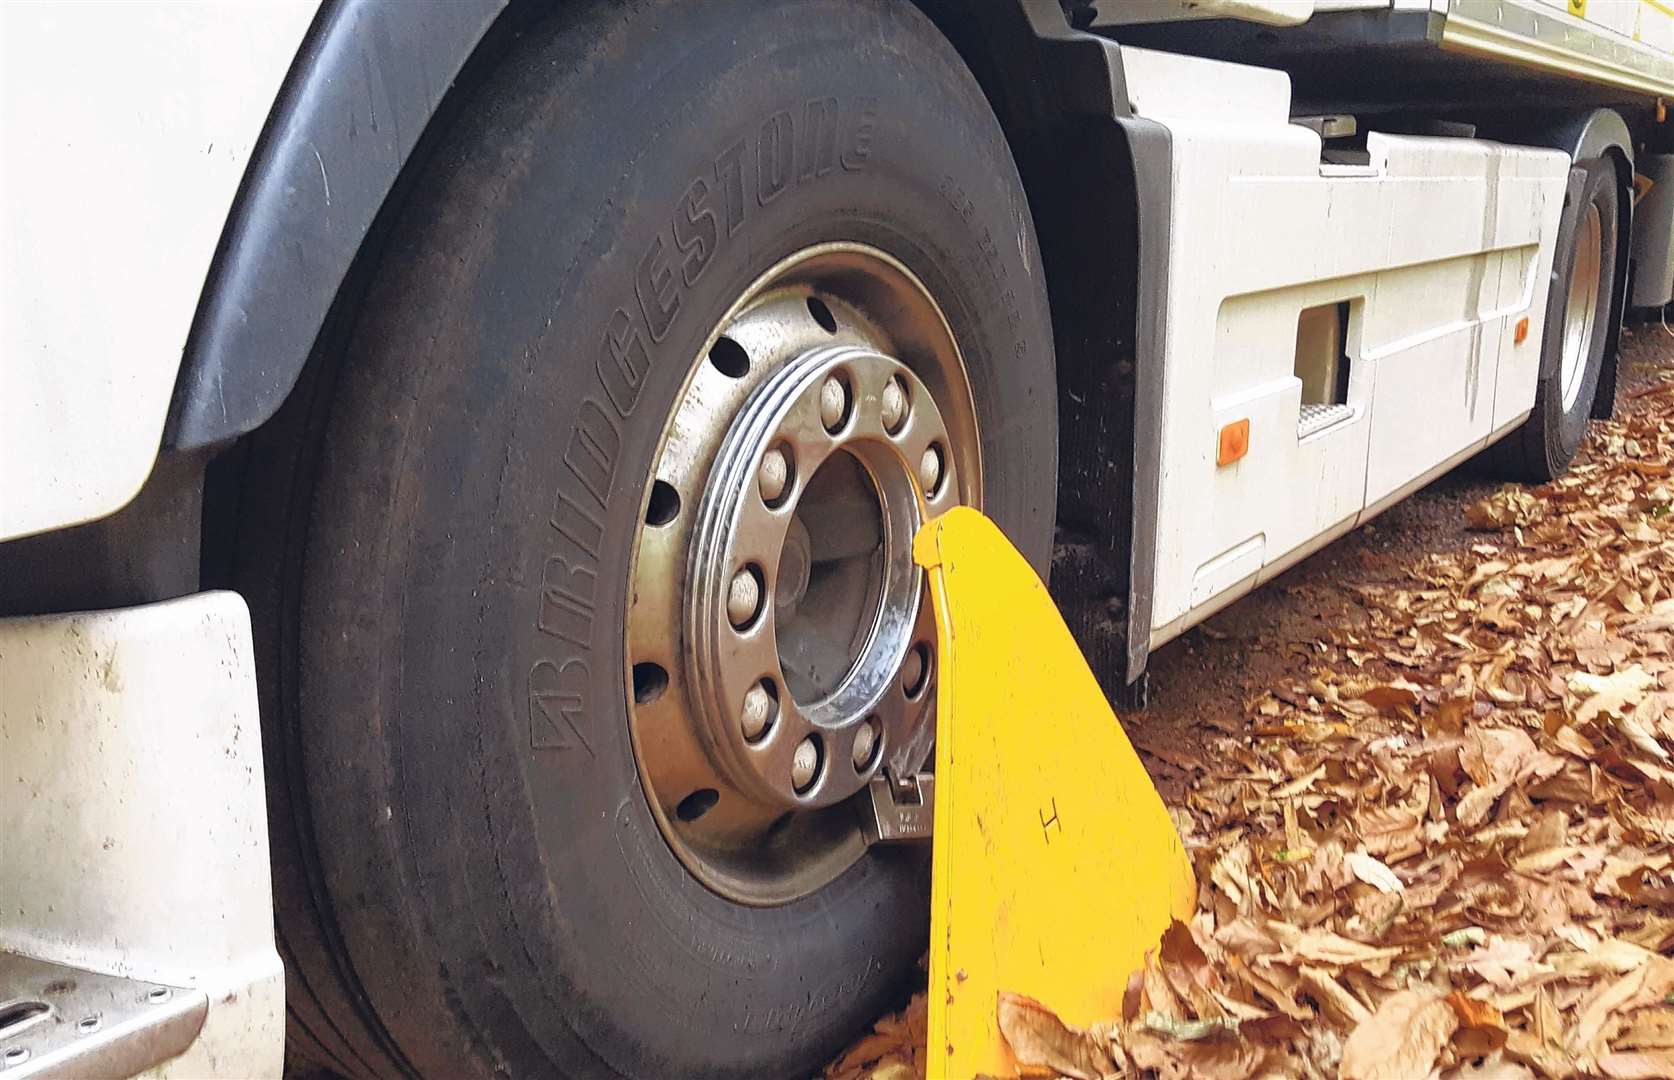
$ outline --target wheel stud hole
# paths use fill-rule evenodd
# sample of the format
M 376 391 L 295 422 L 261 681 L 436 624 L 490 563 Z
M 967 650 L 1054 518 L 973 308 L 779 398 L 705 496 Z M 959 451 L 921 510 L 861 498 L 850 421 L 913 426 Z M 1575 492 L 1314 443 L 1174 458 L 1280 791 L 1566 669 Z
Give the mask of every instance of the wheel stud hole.
M 646 524 L 655 527 L 665 526 L 673 521 L 679 512 L 681 501 L 678 493 L 673 486 L 661 480 L 657 480 L 653 482 L 646 513 Z
M 777 509 L 789 501 L 794 486 L 795 472 L 795 458 L 789 445 L 781 443 L 770 448 L 764 453 L 758 472 L 758 489 L 764 503 L 770 508 Z
M 893 436 L 899 435 L 905 425 L 909 409 L 909 398 L 902 380 L 898 377 L 891 377 L 885 386 L 880 398 L 880 419 L 887 433 Z
M 724 375 L 734 379 L 741 378 L 749 372 L 750 358 L 744 348 L 731 338 L 723 336 L 717 341 L 708 354 L 711 364 Z
M 669 684 L 669 677 L 666 669 L 656 663 L 643 662 L 633 665 L 632 672 L 633 695 L 636 703 L 642 705 L 653 703 L 662 696 Z
M 816 786 L 820 775 L 824 754 L 822 740 L 816 735 L 809 735 L 800 742 L 793 752 L 790 777 L 793 788 L 797 794 L 805 794 Z
M 837 327 L 837 323 L 834 315 L 828 306 L 818 297 L 810 296 L 807 301 L 807 306 L 810 314 L 817 324 L 829 334 L 835 334 Z
M 839 435 L 848 424 L 853 411 L 853 399 L 852 384 L 847 372 L 839 370 L 828 375 L 820 387 L 818 404 L 820 421 L 827 432 L 833 435 Z
M 930 681 L 931 672 L 930 653 L 929 647 L 925 642 L 916 643 L 909 651 L 902 666 L 902 690 L 909 699 L 916 699 L 922 695 Z
M 755 626 L 765 608 L 765 583 L 762 569 L 753 562 L 735 573 L 728 586 L 726 601 L 727 618 L 734 629 L 740 632 L 746 632 Z
M 704 788 L 691 793 L 681 800 L 676 809 L 676 816 L 681 822 L 690 823 L 702 817 L 719 802 L 719 792 L 712 788 Z
M 768 735 L 777 716 L 779 708 L 777 688 L 771 679 L 763 679 L 745 694 L 741 712 L 740 728 L 747 742 L 758 743 Z
M 925 498 L 934 499 L 940 495 L 945 472 L 945 463 L 942 449 L 939 443 L 931 443 L 924 451 L 920 459 L 918 479 Z
M 857 773 L 864 774 L 878 757 L 881 743 L 879 720 L 875 717 L 868 717 L 856 731 L 851 754 L 852 762 Z

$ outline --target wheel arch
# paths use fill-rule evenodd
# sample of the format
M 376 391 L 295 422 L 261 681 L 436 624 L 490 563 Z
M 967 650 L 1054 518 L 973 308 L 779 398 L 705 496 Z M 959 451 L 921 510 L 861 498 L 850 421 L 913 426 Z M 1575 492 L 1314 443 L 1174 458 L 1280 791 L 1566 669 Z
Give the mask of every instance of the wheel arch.
M 187 450 L 226 444 L 270 420 L 300 378 L 314 345 L 389 207 L 399 202 L 402 174 L 424 154 L 424 143 L 503 49 L 498 46 L 536 5 L 523 0 L 466 0 L 416 9 L 375 0 L 325 0 L 279 92 L 223 231 L 186 344 L 164 436 L 167 449 Z M 932 19 L 976 75 L 1013 148 L 1037 221 L 1046 220 L 1069 171 L 1051 164 L 1070 144 L 1064 121 L 1069 114 L 1109 112 L 1113 89 L 1107 72 L 1054 0 L 1014 0 L 970 7 L 954 0 L 911 0 Z M 1073 38 L 1080 47 L 1072 58 L 1051 47 Z M 1104 203 L 1083 207 L 1082 223 Z M 1125 107 L 1125 93 L 1118 80 L 1113 93 Z
M 915 0 L 954 44 L 990 100 L 1017 162 L 1037 230 L 1052 313 L 1057 361 L 1059 436 L 1058 520 L 1051 585 L 1055 601 L 1107 693 L 1124 706 L 1141 702 L 1149 640 L 1150 602 L 1158 463 L 1160 375 L 1153 362 L 1161 329 L 1145 316 L 1162 310 L 1148 295 L 1166 282 L 1170 150 L 1166 128 L 1133 115 L 1119 55 L 1111 43 L 1081 30 L 1085 6 L 1049 0 L 1015 0 L 976 6 L 947 0 Z
M 223 230 L 186 343 L 164 434 L 164 447 L 179 451 L 227 444 L 270 419 L 295 385 L 332 310 L 388 207 L 399 201 L 400 180 L 444 115 L 468 94 L 472 73 L 489 65 L 515 22 L 516 0 L 465 0 L 433 5 L 384 4 L 377 0 L 325 0 L 287 73 Z
M 408 173 L 535 6 L 522 0 L 470 0 L 415 9 L 371 0 L 326 0 L 289 71 L 228 218 L 184 352 L 163 442 L 172 451 L 225 446 L 269 421 L 297 384 L 335 310 L 351 305 Z M 974 74 L 997 117 L 1017 163 L 1037 230 L 1053 316 L 1058 368 L 1060 447 L 1059 519 L 1067 533 L 1056 558 L 1060 602 L 1083 596 L 1066 615 L 1101 672 L 1138 674 L 1144 667 L 1143 603 L 1149 568 L 1128 566 L 1138 503 L 1151 488 L 1134 458 L 1143 335 L 1138 330 L 1141 210 L 1131 116 L 1121 72 L 1106 43 L 1078 29 L 1057 0 L 1012 0 L 975 6 L 952 0 L 911 0 L 947 37 Z M 1123 416 L 1110 424 L 1107 405 L 1114 395 Z
M 1617 236 L 1612 299 L 1605 352 L 1593 405 L 1592 417 L 1606 420 L 1613 414 L 1616 392 L 1619 337 L 1627 298 L 1627 280 L 1632 232 L 1634 142 L 1627 122 L 1617 110 L 1601 107 L 1543 116 L 1538 120 L 1499 118 L 1481 126 L 1483 134 L 1499 140 L 1553 148 L 1569 153 L 1573 163 L 1599 158 L 1610 161 L 1616 174 L 1618 195 Z

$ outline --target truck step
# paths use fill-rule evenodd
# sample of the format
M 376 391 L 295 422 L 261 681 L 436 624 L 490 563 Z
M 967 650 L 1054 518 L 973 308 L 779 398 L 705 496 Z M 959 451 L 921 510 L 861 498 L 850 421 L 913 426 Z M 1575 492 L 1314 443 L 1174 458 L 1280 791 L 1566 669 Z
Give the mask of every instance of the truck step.
M 1319 433 L 1353 418 L 1356 410 L 1351 404 L 1305 404 L 1300 407 L 1297 435 L 1301 439 Z
M 184 1052 L 198 1036 L 207 1016 L 208 1000 L 204 991 L 113 976 L 46 962 L 0 950 L 0 1079 L 65 1077 L 86 1078 L 127 1077 L 145 1071 Z

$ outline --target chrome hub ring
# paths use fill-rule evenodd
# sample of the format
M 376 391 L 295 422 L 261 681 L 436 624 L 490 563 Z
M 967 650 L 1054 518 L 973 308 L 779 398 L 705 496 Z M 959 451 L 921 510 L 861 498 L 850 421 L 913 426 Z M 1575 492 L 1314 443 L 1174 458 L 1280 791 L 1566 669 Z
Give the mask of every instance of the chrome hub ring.
M 948 434 L 928 389 L 904 364 L 862 347 L 835 345 L 808 350 L 762 384 L 745 404 L 721 448 L 704 497 L 688 574 L 686 641 L 711 753 L 737 787 L 788 811 L 828 806 L 856 794 L 895 747 L 922 754 L 932 726 L 922 677 L 901 678 L 907 652 L 926 637 L 922 571 L 912 563 L 911 541 L 920 522 L 955 505 L 956 467 L 947 453 Z M 792 633 L 800 617 L 815 620 L 806 633 Z
M 915 275 L 886 253 L 857 243 L 813 246 L 784 259 L 754 281 L 719 320 L 693 362 L 655 450 L 629 570 L 624 672 L 633 748 L 647 802 L 674 855 L 708 888 L 743 904 L 778 905 L 815 892 L 866 853 L 853 798 L 880 771 L 906 776 L 926 766 L 934 736 L 935 629 L 922 574 L 910 559 L 917 524 L 958 504 L 981 506 L 982 465 L 973 396 L 959 348 L 938 305 Z

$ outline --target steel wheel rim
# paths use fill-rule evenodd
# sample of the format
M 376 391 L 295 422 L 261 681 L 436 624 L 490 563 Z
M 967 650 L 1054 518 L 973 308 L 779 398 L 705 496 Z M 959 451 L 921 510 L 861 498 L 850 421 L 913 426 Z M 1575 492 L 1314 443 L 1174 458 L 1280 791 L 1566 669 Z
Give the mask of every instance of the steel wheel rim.
M 1581 222 L 1565 304 L 1560 379 L 1563 407 L 1566 413 L 1574 406 L 1580 394 L 1591 349 L 1601 282 L 1602 219 L 1597 204 L 1589 204 Z
M 881 769 L 900 775 L 923 767 L 933 740 L 934 627 L 921 573 L 911 562 L 910 538 L 918 523 L 959 503 L 980 506 L 982 473 L 974 403 L 962 356 L 939 306 L 912 272 L 878 249 L 858 244 L 824 244 L 797 252 L 758 277 L 715 325 L 697 356 L 658 442 L 630 565 L 625 671 L 633 748 L 647 800 L 671 851 L 707 887 L 735 901 L 765 907 L 809 895 L 847 869 L 866 850 L 850 800 Z M 832 425 L 832 381 L 846 394 Z M 875 511 L 876 541 L 868 534 L 866 507 Z M 810 619 L 797 611 L 802 602 L 818 610 Z

